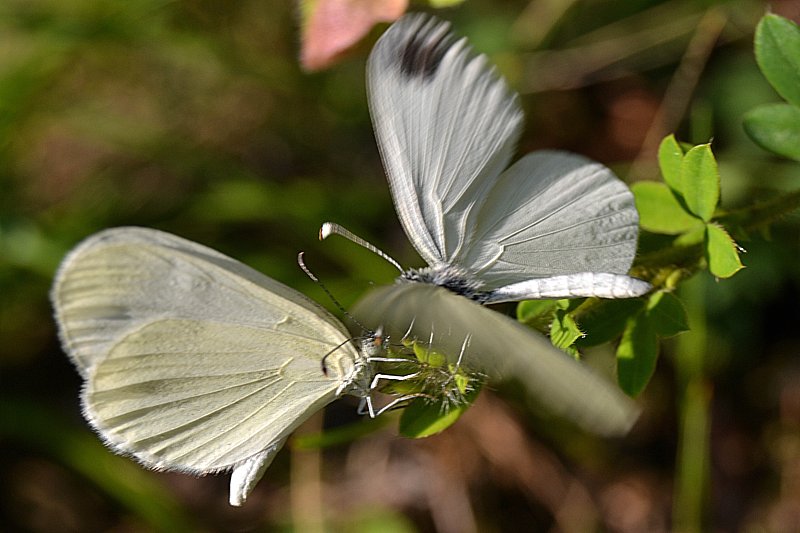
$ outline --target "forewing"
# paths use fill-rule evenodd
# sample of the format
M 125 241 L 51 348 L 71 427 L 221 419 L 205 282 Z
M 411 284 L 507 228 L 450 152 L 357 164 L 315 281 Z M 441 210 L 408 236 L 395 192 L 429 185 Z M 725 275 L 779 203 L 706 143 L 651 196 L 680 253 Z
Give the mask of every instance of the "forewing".
M 204 320 L 223 320 L 236 324 L 270 328 L 279 323 L 284 330 L 318 339 L 325 339 L 327 343 L 320 356 L 346 339 L 347 333 L 336 319 L 318 305 L 297 292 L 214 250 L 164 232 L 145 228 L 123 227 L 103 231 L 86 239 L 67 256 L 58 271 L 51 294 L 60 335 L 65 348 L 83 376 L 127 333 L 157 319 L 176 318 Z
M 518 380 L 532 397 L 555 414 L 569 418 L 587 430 L 606 435 L 618 435 L 628 431 L 638 416 L 637 405 L 614 385 L 552 346 L 546 338 L 506 316 L 477 304 L 440 287 L 415 282 L 378 288 L 370 292 L 356 304 L 352 313 L 368 327 L 384 326 L 385 332 L 399 340 L 410 330 L 412 337 L 427 341 L 432 334 L 434 349 L 448 355 L 453 363 L 458 357 L 465 339 L 470 338 L 461 362 L 466 370 L 483 372 L 493 381 Z
M 449 32 L 449 25 L 424 15 L 407 15 L 391 26 L 379 40 L 370 56 L 367 69 L 369 103 L 376 136 L 399 218 L 412 243 L 426 262 L 432 265 L 449 262 L 468 240 L 472 223 L 485 196 L 509 161 L 518 138 L 523 116 L 516 97 L 488 64 L 485 55 L 476 56 L 463 39 L 456 41 Z
M 638 234 L 638 216 L 632 194 L 626 185 L 604 166 L 577 155 L 558 151 L 539 151 L 527 155 L 510 167 L 491 190 L 478 218 L 474 239 L 457 262 L 475 272 L 490 289 L 531 279 L 586 272 L 595 273 L 626 274 L 630 268 L 636 251 Z
M 339 380 L 336 376 L 327 377 L 321 372 L 320 359 L 328 349 L 328 343 L 291 332 L 279 326 L 273 329 L 214 321 L 163 319 L 141 326 L 118 341 L 105 357 L 90 369 L 82 397 L 85 416 L 105 440 L 118 451 L 132 455 L 148 467 L 197 473 L 214 472 L 229 469 L 246 460 L 262 453 L 280 442 L 306 419 L 335 398 Z

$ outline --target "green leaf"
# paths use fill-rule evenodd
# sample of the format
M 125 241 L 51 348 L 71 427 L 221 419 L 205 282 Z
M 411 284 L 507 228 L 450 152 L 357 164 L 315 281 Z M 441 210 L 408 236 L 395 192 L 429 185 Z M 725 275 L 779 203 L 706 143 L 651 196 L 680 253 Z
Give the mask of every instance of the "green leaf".
M 517 307 L 517 317 L 518 321 L 542 332 L 548 331 L 556 309 L 557 300 L 527 300 L 519 303 Z
M 709 143 L 695 147 L 688 151 L 684 157 L 681 167 L 681 182 L 683 187 L 684 199 L 690 211 L 706 222 L 710 220 L 719 201 L 720 184 L 717 165 Z
M 429 345 L 425 343 L 414 341 L 412 344 L 414 353 L 416 357 L 420 362 L 425 363 L 433 367 L 442 367 L 447 361 L 446 355 L 431 349 Z
M 681 166 L 684 156 L 684 152 L 673 135 L 669 135 L 663 139 L 659 147 L 658 154 L 658 158 L 659 164 L 664 181 L 674 192 L 680 196 L 683 194 L 683 188 L 681 180 Z
M 673 245 L 680 247 L 689 247 L 702 245 L 705 241 L 705 237 L 706 233 L 705 228 L 705 224 L 701 224 L 682 234 L 674 240 Z
M 623 331 L 628 320 L 643 310 L 645 302 L 641 299 L 631 298 L 632 299 L 603 300 L 589 311 L 578 318 L 578 323 L 581 330 L 586 334 L 575 341 L 575 345 L 579 348 L 599 345 L 617 338 Z
M 738 248 L 733 240 L 722 227 L 716 224 L 708 224 L 706 228 L 706 257 L 709 267 L 709 271 L 715 276 L 719 278 L 727 278 L 732 276 L 743 267 L 739 257 Z
M 652 232 L 673 235 L 679 234 L 689 230 L 702 223 L 697 218 L 688 213 L 665 184 L 656 182 L 647 181 L 634 183 L 631 188 L 634 194 L 637 209 L 640 216 L 640 226 L 644 229 Z
M 744 115 L 744 129 L 754 142 L 766 150 L 782 156 L 800 161 L 800 108 L 787 104 L 772 104 L 758 107 Z
M 452 425 L 469 407 L 478 395 L 480 389 L 479 387 L 465 393 L 466 403 L 455 406 L 445 406 L 442 401 L 431 401 L 424 398 L 420 398 L 413 401 L 404 409 L 399 422 L 399 434 L 409 438 L 424 438 L 440 432 Z
M 659 291 L 651 295 L 648 301 L 647 308 L 647 315 L 656 333 L 660 337 L 669 337 L 685 331 L 689 330 L 688 319 L 685 308 L 679 299 L 671 293 Z
M 796 106 L 800 106 L 800 29 L 794 22 L 774 14 L 768 14 L 763 17 L 757 26 L 755 38 L 755 54 L 759 66 L 764 75 L 777 92 L 786 100 Z
M 617 351 L 617 358 L 618 380 L 620 387 L 629 395 L 636 396 L 644 389 L 654 373 L 658 352 L 658 341 L 656 332 L 647 314 L 643 313 L 636 317 L 629 319 Z
M 551 325 L 550 335 L 551 343 L 556 347 L 569 353 L 575 357 L 578 355 L 577 351 L 573 346 L 576 340 L 584 335 L 579 328 L 573 316 L 565 309 L 560 308 L 555 312 L 555 317 Z
M 462 407 L 452 409 L 446 412 L 442 412 L 440 404 L 427 402 L 422 399 L 417 399 L 404 409 L 400 419 L 399 428 L 399 433 L 404 436 L 410 438 L 422 438 L 430 436 L 440 432 L 452 425 L 463 414 L 464 410 Z

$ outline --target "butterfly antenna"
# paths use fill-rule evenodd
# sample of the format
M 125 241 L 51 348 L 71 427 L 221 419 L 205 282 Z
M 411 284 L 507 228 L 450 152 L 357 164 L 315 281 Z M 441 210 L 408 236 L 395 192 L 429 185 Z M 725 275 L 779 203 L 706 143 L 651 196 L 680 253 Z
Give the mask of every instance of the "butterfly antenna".
M 379 256 L 396 267 L 402 274 L 404 270 L 397 261 L 370 243 L 354 234 L 348 230 L 336 223 L 327 222 L 322 225 L 319 234 L 319 239 L 322 240 L 333 234 L 337 234 L 365 248 Z
M 345 309 L 335 297 L 324 285 L 310 270 L 305 264 L 303 259 L 304 255 L 302 251 L 298 253 L 298 263 L 301 268 L 311 280 L 318 284 L 319 286 L 326 294 L 338 309 L 349 319 L 360 328 L 364 331 L 371 332 L 371 330 L 362 324 Z
M 321 368 L 323 373 L 327 378 L 328 374 L 328 369 L 326 363 L 326 359 L 353 339 L 347 339 L 325 354 L 321 359 Z

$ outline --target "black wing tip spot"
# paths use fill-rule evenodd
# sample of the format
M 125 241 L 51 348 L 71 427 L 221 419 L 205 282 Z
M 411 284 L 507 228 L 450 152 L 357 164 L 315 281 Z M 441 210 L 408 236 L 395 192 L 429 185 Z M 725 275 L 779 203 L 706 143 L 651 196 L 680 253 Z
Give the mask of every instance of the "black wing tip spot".
M 421 18 L 417 19 L 420 23 L 410 28 L 411 32 L 407 39 L 402 43 L 399 51 L 400 59 L 400 72 L 408 78 L 416 78 L 429 79 L 436 73 L 453 40 L 453 36 L 449 31 L 449 24 L 440 22 L 432 18 L 427 19 Z

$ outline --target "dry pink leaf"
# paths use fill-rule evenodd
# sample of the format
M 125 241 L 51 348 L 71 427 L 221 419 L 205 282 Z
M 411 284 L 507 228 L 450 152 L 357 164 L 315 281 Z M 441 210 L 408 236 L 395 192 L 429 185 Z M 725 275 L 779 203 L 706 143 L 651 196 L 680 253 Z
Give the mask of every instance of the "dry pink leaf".
M 301 8 L 303 23 L 301 54 L 301 65 L 308 70 L 319 70 L 329 66 L 345 51 L 361 39 L 377 22 L 390 22 L 399 18 L 407 9 L 409 0 L 302 0 L 303 4 Z

